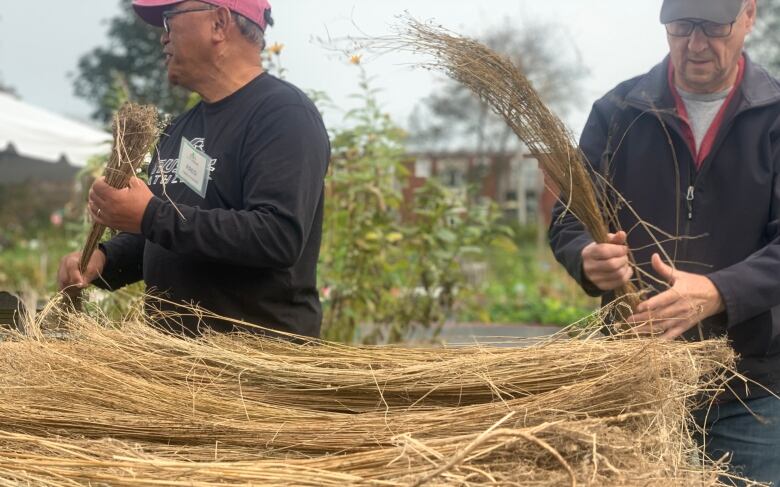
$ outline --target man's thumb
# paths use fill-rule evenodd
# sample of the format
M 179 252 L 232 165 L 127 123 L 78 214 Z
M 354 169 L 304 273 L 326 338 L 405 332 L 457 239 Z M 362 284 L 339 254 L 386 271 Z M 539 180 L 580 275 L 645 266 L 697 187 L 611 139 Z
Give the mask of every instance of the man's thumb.
M 608 234 L 608 243 L 615 245 L 625 245 L 627 241 L 627 235 L 625 231 L 620 231 L 614 234 Z
M 652 266 L 654 270 L 658 273 L 663 280 L 672 285 L 674 284 L 674 268 L 664 263 L 659 254 L 655 253 L 652 257 Z

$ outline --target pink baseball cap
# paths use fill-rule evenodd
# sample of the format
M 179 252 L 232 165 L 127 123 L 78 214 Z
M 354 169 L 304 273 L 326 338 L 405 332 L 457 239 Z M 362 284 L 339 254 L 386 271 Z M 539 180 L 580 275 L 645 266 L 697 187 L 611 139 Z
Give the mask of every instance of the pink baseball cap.
M 264 32 L 269 22 L 271 6 L 268 0 L 198 0 L 219 7 L 225 7 L 232 11 L 245 17 L 259 26 Z M 170 9 L 173 6 L 186 0 L 133 0 L 132 4 L 137 14 L 146 22 L 152 25 L 159 27 L 163 27 L 163 12 Z

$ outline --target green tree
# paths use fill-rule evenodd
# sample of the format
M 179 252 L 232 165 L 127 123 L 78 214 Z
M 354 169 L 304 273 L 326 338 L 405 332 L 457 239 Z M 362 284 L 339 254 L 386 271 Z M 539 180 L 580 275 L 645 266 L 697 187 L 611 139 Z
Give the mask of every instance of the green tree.
M 160 43 L 160 30 L 151 27 L 138 18 L 132 9 L 131 0 L 120 0 L 121 14 L 110 20 L 108 33 L 109 41 L 107 46 L 97 47 L 80 58 L 74 82 L 75 94 L 91 103 L 94 107 L 93 117 L 107 123 L 115 111 L 126 97 L 138 103 L 157 105 L 164 113 L 180 113 L 186 106 L 190 93 L 183 89 L 170 87 Z
M 443 186 L 433 179 L 416 192 L 414 208 L 405 208 L 401 187 L 406 178 L 408 157 L 404 145 L 406 134 L 382 111 L 376 93 L 361 67 L 360 92 L 356 97 L 363 102 L 361 106 L 345 115 L 350 127 L 335 131 L 332 138 L 333 154 L 328 178 L 323 239 L 319 269 L 325 304 L 322 336 L 335 341 L 360 341 L 370 343 L 400 342 L 419 329 L 433 329 L 427 333 L 434 335 L 470 290 L 462 265 L 481 252 L 496 235 L 507 231 L 496 224 L 498 214 L 491 205 L 469 205 L 467 196 Z
M 763 65 L 768 69 L 776 76 L 780 76 L 780 0 L 759 0 L 758 5 L 757 21 L 753 32 L 747 37 L 747 51 L 755 60 Z

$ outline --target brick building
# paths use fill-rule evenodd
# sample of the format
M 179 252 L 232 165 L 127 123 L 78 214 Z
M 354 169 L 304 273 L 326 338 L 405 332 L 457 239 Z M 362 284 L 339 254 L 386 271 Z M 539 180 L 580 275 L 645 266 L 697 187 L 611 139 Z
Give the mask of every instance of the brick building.
M 469 151 L 439 152 L 417 152 L 410 154 L 410 160 L 407 164 L 409 177 L 403 188 L 404 199 L 407 203 L 413 201 L 415 190 L 424 185 L 426 179 L 434 177 L 450 188 L 465 188 L 471 184 L 479 189 L 478 196 L 495 201 L 508 221 L 514 221 L 521 225 L 548 224 L 555 195 L 545 189 L 545 181 L 536 159 L 527 154 L 524 149 L 512 152 L 502 153 L 491 153 L 481 156 Z

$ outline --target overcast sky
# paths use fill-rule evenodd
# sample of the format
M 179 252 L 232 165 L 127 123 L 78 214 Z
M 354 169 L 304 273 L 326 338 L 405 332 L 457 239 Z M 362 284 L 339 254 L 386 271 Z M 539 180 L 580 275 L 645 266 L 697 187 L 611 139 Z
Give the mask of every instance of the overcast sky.
M 476 36 L 507 18 L 519 27 L 535 22 L 558 23 L 570 38 L 568 43 L 576 47 L 590 73 L 584 84 L 581 107 L 566 119 L 573 130 L 579 133 L 592 102 L 620 81 L 645 72 L 666 54 L 665 34 L 657 19 L 661 0 L 492 0 L 483 1 L 447 0 L 398 0 L 392 1 L 356 0 L 274 0 L 273 5 L 276 26 L 269 30 L 269 41 L 284 43 L 283 63 L 287 69 L 287 79 L 303 88 L 325 91 L 341 107 L 347 108 L 353 103 L 347 96 L 358 88 L 355 70 L 344 57 L 322 47 L 313 37 L 340 37 L 360 34 L 356 27 L 372 36 L 389 34 L 398 16 L 406 11 L 418 19 L 434 21 L 460 33 Z M 92 109 L 87 103 L 73 96 L 71 73 L 75 71 L 78 58 L 95 46 L 106 44 L 107 19 L 119 13 L 118 0 L 99 0 L 20 2 L 3 0 L 0 12 L 0 79 L 15 87 L 25 101 L 80 120 L 87 120 Z M 385 55 L 365 65 L 381 90 L 380 101 L 397 122 L 405 124 L 414 106 L 437 86 L 436 75 L 409 66 L 415 59 L 406 56 Z M 332 125 L 340 123 L 340 114 L 329 112 L 327 122 Z

